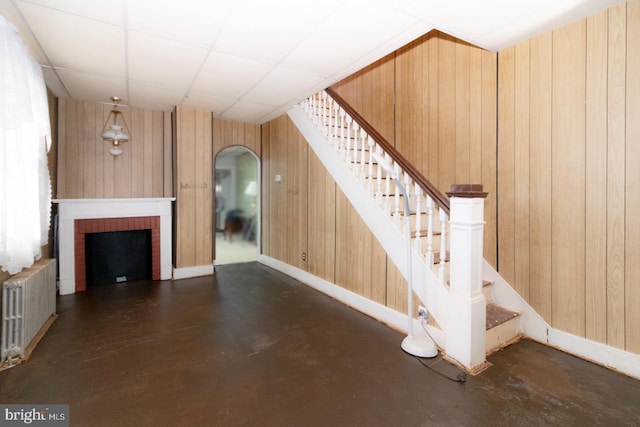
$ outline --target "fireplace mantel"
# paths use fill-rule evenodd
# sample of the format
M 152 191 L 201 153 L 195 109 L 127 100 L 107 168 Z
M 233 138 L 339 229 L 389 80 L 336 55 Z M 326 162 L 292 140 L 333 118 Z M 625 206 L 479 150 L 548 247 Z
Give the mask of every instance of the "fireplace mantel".
M 172 235 L 171 204 L 176 198 L 123 198 L 121 199 L 56 199 L 52 201 L 59 205 L 58 213 L 59 217 L 58 233 L 59 239 L 60 295 L 70 294 L 76 292 L 75 239 L 75 221 L 81 219 L 123 218 L 156 216 L 160 217 L 160 280 L 172 279 Z

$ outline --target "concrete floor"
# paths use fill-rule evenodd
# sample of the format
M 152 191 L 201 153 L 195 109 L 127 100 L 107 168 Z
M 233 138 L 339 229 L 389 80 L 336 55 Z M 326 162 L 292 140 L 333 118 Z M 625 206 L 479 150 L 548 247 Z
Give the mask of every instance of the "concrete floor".
M 295 281 L 257 263 L 221 266 L 214 277 L 162 282 L 136 282 L 106 286 L 59 298 L 59 317 L 26 363 L 0 373 L 0 403 L 69 403 L 71 426 L 529 426 L 640 425 L 640 382 L 531 341 L 523 341 L 491 356 L 493 366 L 478 376 L 468 376 L 466 383 L 453 382 L 435 371 L 454 374 L 458 371 L 443 361 L 424 359 L 429 368 L 400 349 L 402 334 Z

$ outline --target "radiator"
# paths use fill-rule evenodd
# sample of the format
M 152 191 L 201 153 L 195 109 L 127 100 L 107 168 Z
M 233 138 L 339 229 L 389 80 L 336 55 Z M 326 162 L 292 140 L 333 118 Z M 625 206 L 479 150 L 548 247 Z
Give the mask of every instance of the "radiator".
M 43 326 L 56 311 L 56 259 L 43 259 L 38 261 L 31 267 L 5 281 L 2 288 L 2 337 L 0 353 L 0 364 L 12 364 L 24 358 L 27 348 Z

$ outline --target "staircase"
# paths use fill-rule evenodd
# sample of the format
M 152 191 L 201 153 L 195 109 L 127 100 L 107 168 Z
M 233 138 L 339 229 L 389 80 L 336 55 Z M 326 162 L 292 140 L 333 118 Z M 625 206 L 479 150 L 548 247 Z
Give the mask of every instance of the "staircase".
M 442 194 L 430 183 L 380 135 L 335 93 L 328 90 L 311 96 L 287 113 L 363 219 L 403 276 L 411 283 L 419 305 L 427 308 L 429 320 L 423 325 L 443 353 L 459 363 L 470 372 L 478 371 L 484 368 L 487 355 L 519 339 L 522 331 L 521 318 L 517 310 L 502 308 L 495 295 L 505 295 L 504 284 L 498 292 L 494 289 L 497 275 L 481 258 L 482 226 L 480 226 L 480 243 L 478 268 L 460 262 L 460 255 L 470 251 L 457 249 L 460 243 L 453 243 L 454 259 L 450 257 L 452 249 L 451 232 L 459 233 L 450 226 L 450 199 Z M 466 341 L 461 345 L 483 345 L 482 360 L 461 360 L 455 356 L 461 341 Z M 476 269 L 483 278 L 471 279 L 469 299 L 456 290 L 452 292 L 451 271 L 457 286 L 465 272 L 473 273 Z M 473 300 L 471 312 L 475 312 L 467 323 L 481 332 L 460 333 L 465 327 L 466 314 L 458 315 L 456 301 Z M 405 218 L 403 194 L 396 181 L 405 188 L 409 199 L 410 214 Z M 410 272 L 407 261 L 406 227 L 409 227 L 412 263 Z M 483 199 L 474 198 L 472 203 L 484 205 Z M 413 316 L 418 317 L 417 309 Z M 454 196 L 451 200 L 460 200 Z

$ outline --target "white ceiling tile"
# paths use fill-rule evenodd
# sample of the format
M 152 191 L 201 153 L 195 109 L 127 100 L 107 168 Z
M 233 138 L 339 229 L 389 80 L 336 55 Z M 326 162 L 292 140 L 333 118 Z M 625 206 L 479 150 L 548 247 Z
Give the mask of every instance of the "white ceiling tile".
M 187 96 L 186 96 L 181 105 L 209 110 L 215 115 L 219 114 L 230 108 L 233 104 L 237 102 L 237 98 L 232 98 L 221 96 L 212 95 L 196 92 Z
M 85 73 L 125 78 L 124 30 L 120 27 L 73 15 L 47 9 L 42 7 L 29 4 L 25 4 L 20 7 L 32 30 L 53 66 Z
M 513 45 L 521 41 L 562 26 L 609 7 L 621 2 L 624 0 L 570 0 L 562 2 L 552 1 L 543 5 L 535 4 L 536 8 L 531 8 L 528 13 L 514 14 L 500 26 L 488 29 L 477 37 L 478 44 L 489 46 L 496 50 Z
M 66 0 L 18 0 L 17 4 L 21 7 L 25 4 L 32 4 L 41 6 L 55 10 L 93 19 L 99 21 L 108 23 L 120 26 L 124 26 L 124 16 L 123 1 Z
M 288 66 L 308 70 L 313 70 L 316 74 L 326 76 L 331 75 L 382 45 L 389 39 L 396 36 L 407 28 L 418 24 L 418 19 L 398 10 L 385 5 L 379 7 L 363 8 L 360 2 L 351 2 L 318 27 L 313 34 L 294 50 L 282 63 Z M 352 17 L 358 15 L 358 20 Z
M 275 106 L 257 104 L 246 102 L 238 102 L 231 107 L 218 117 L 224 119 L 244 122 L 259 123 L 262 118 L 272 112 Z
M 310 73 L 290 69 L 283 67 L 277 67 L 271 72 L 244 96 L 242 100 L 245 101 L 258 104 L 266 104 L 275 106 L 279 106 L 289 101 L 316 84 L 320 78 L 317 75 Z
M 169 40 L 137 32 L 130 31 L 128 36 L 129 44 L 128 56 L 129 76 L 133 81 L 186 91 L 192 83 L 198 71 L 202 65 L 208 53 L 206 49 Z
M 120 96 L 124 101 L 124 103 L 128 102 L 127 98 L 127 91 L 126 80 L 67 71 L 63 70 L 57 70 L 57 74 L 67 90 L 71 98 L 99 102 L 106 102 L 113 96 Z
M 81 100 L 89 100 L 117 95 L 130 98 L 135 107 L 169 111 L 176 105 L 198 106 L 233 120 L 259 122 L 275 117 L 305 96 L 338 81 L 435 28 L 450 35 L 488 49 L 497 50 L 597 12 L 625 0 L 430 0 L 325 0 L 318 2 L 295 0 L 184 0 L 177 2 L 150 0 L 0 0 L 0 13 L 12 21 L 35 58 L 43 66 L 46 83 L 56 95 Z
M 233 1 L 187 0 L 182 0 L 178 2 L 159 2 L 155 0 L 127 0 L 127 7 L 128 23 L 131 29 L 190 44 L 211 46 L 215 41 L 233 5 Z M 148 19 L 151 12 L 153 19 Z
M 200 92 L 222 96 L 233 97 L 237 98 L 252 87 L 274 67 L 268 64 L 225 54 L 215 52 L 211 52 L 195 80 L 190 92 L 192 94 Z
M 71 98 L 71 96 L 63 85 L 63 84 L 58 74 L 52 69 L 48 67 L 42 67 L 43 76 L 46 85 L 49 90 L 56 96 L 67 98 Z
M 314 28 L 332 13 L 338 3 L 334 0 L 323 2 L 310 2 L 295 0 L 278 0 L 266 2 L 261 0 L 241 0 L 234 3 L 235 7 L 231 12 L 215 46 L 216 50 L 273 64 L 277 63 L 312 32 Z
M 162 111 L 172 111 L 175 106 L 180 105 L 185 96 L 185 92 L 176 90 L 166 89 L 159 89 L 156 87 L 130 83 L 129 88 L 129 98 L 128 103 L 130 107 L 148 109 Z

